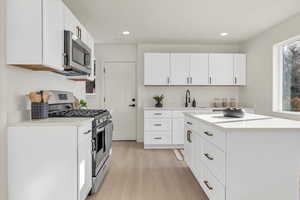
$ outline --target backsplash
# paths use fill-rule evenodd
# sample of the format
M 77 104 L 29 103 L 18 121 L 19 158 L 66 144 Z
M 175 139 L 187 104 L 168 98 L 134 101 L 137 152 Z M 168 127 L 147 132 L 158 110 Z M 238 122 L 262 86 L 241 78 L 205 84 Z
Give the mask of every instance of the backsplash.
M 30 108 L 30 104 L 26 96 L 30 91 L 49 90 L 63 90 L 73 92 L 76 97 L 80 99 L 85 99 L 85 82 L 79 82 L 68 80 L 63 76 L 50 72 L 40 72 L 22 69 L 10 66 L 7 66 L 7 77 L 9 77 L 6 95 L 7 101 L 6 111 L 7 111 L 8 122 L 24 120 L 29 119 Z
M 238 90 L 239 92 L 239 87 L 229 87 L 223 86 L 215 87 L 195 86 L 191 87 L 179 86 L 174 87 L 144 87 L 144 99 L 142 100 L 144 106 L 154 106 L 155 102 L 152 97 L 156 95 L 161 95 L 162 93 L 165 97 L 163 101 L 164 106 L 168 106 L 183 107 L 185 103 L 185 93 L 188 88 L 191 93 L 191 100 L 195 99 L 197 103 L 197 106 L 205 107 L 209 107 L 215 98 L 235 98 L 238 102 L 239 95 Z

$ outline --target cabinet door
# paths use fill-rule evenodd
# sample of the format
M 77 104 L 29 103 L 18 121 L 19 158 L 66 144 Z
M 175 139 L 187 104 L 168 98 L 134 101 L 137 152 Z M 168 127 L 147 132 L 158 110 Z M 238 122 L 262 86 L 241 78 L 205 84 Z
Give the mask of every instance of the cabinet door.
M 144 85 L 169 85 L 170 81 L 170 54 L 166 53 L 145 53 L 144 58 Z
M 82 138 L 78 145 L 78 194 L 79 200 L 85 200 L 92 186 L 92 157 L 91 150 L 92 152 L 91 141 L 91 133 L 87 134 Z
M 209 83 L 209 55 L 207 54 L 191 54 L 190 74 L 190 84 L 193 85 L 208 85 Z
M 63 3 L 61 0 L 43 0 L 43 61 L 44 65 L 53 67 L 58 70 L 63 70 L 63 56 L 64 48 L 63 50 L 64 38 L 64 24 Z
M 194 134 L 193 137 L 194 142 L 193 143 L 193 148 L 194 172 L 196 174 L 194 174 L 199 183 L 200 183 L 202 179 L 203 167 L 201 161 L 202 150 L 203 146 L 202 139 L 199 134 Z
M 74 19 L 75 17 L 68 7 L 64 4 L 64 29 L 70 31 L 74 33 L 75 28 L 73 27 L 76 27 L 75 21 Z
M 192 147 L 191 143 L 189 139 L 190 130 L 186 127 L 185 126 L 184 139 L 184 159 L 188 166 L 189 167 L 191 168 L 192 152 Z
M 183 145 L 184 143 L 184 118 L 176 118 L 178 119 L 173 119 L 172 127 L 173 137 L 173 144 L 178 145 Z
M 233 85 L 234 83 L 233 71 L 234 69 L 234 55 L 232 54 L 210 54 L 209 56 L 210 76 L 211 81 L 210 81 L 212 85 Z
M 246 55 L 244 54 L 235 54 L 234 57 L 234 81 L 235 85 L 246 85 Z
M 195 133 L 192 131 L 190 138 L 191 138 L 190 147 L 190 166 L 192 173 L 193 171 L 193 173 L 195 177 L 197 173 L 196 162 L 195 158 L 196 154 L 197 137 Z
M 77 27 L 81 28 L 82 29 L 81 25 L 79 21 L 69 8 L 65 5 L 64 6 L 64 29 L 70 31 L 76 36 L 77 36 Z
M 190 66 L 190 54 L 171 54 L 171 85 L 188 85 L 189 83 L 189 78 L 190 72 L 189 74 Z

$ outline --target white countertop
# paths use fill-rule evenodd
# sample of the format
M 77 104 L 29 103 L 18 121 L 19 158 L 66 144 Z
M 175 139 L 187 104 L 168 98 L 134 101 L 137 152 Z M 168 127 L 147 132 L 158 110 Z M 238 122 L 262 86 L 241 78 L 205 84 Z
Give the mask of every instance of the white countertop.
M 80 126 L 85 123 L 92 122 L 93 118 L 49 118 L 47 119 L 35 120 L 16 122 L 18 123 L 13 123 L 9 124 L 9 127 L 22 126 Z
M 224 117 L 223 114 L 207 114 L 189 113 L 185 113 L 185 114 L 190 116 L 196 119 L 197 119 L 210 123 L 214 124 L 219 123 L 225 123 L 232 122 L 250 120 L 265 119 L 269 119 L 272 117 L 262 115 L 258 115 L 254 114 L 246 113 L 244 117 L 242 118 L 238 118 Z
M 189 116 L 194 118 L 214 125 L 221 128 L 226 129 L 300 129 L 300 121 L 289 120 L 287 119 L 277 118 L 269 116 L 250 114 L 246 113 L 244 118 L 233 118 L 223 117 L 222 115 L 218 114 L 208 114 L 202 115 L 195 113 L 185 113 L 185 115 Z
M 207 107 L 203 106 L 202 108 L 202 106 L 194 107 L 172 106 L 167 106 L 159 108 L 157 107 L 146 106 L 145 105 L 144 110 L 166 110 L 177 111 L 175 110 L 183 111 L 188 110 L 186 111 L 192 110 L 190 111 L 199 110 L 210 110 L 217 109 L 221 110 L 226 108 L 221 107 L 215 108 L 217 107 Z M 246 109 L 253 109 L 251 108 L 243 108 Z
M 300 129 L 300 121 L 296 121 L 292 120 L 277 118 L 272 118 L 268 119 L 254 120 L 247 121 L 243 121 L 227 123 L 220 123 L 216 125 L 224 129 L 270 129 Z

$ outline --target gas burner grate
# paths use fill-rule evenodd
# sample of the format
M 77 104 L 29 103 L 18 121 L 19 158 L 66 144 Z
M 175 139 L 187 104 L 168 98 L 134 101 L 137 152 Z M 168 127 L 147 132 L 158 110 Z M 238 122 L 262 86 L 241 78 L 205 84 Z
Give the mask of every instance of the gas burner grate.
M 96 117 L 101 115 L 109 111 L 105 110 L 101 110 L 83 109 L 73 109 L 75 110 L 70 110 L 57 112 L 49 114 L 49 117 Z

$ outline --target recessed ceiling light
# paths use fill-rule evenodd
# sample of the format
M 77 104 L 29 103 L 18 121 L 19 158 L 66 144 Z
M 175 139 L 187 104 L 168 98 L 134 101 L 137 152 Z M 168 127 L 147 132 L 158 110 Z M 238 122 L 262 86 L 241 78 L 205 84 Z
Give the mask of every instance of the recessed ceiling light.
M 224 32 L 219 34 L 222 36 L 227 36 L 229 34 L 225 32 Z
M 128 31 L 123 31 L 122 34 L 125 35 L 129 35 L 131 33 Z

